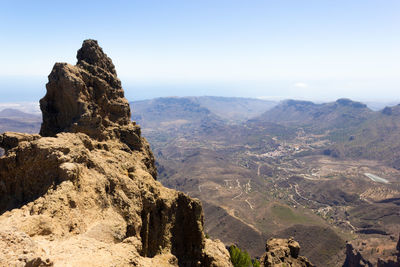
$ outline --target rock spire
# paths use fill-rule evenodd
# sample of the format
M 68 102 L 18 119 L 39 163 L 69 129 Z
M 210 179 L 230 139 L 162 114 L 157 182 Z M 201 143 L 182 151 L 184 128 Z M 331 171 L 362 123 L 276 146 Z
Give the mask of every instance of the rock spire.
M 83 132 L 94 138 L 105 140 L 112 134 L 111 128 L 125 126 L 125 128 L 135 128 L 126 126 L 130 124 L 130 110 L 128 101 L 124 97 L 124 92 L 122 88 L 121 83 L 117 76 L 114 65 L 109 57 L 105 54 L 96 41 L 88 39 L 84 41 L 82 47 L 78 51 L 77 56 L 78 62 L 75 66 L 65 63 L 56 63 L 53 68 L 49 76 L 49 81 L 46 86 L 47 92 L 44 98 L 40 99 L 40 105 L 43 115 L 43 121 L 40 132 L 41 136 L 54 136 L 58 133 L 63 132 Z
M 19 134 L 6 132 L 0 136 L 0 146 L 7 152 L 0 159 L 0 266 L 176 266 L 232 267 L 228 252 L 220 241 L 206 239 L 203 230 L 203 215 L 201 203 L 180 192 L 163 187 L 156 179 L 156 169 L 153 155 L 145 138 L 141 137 L 140 127 L 130 120 L 130 109 L 112 62 L 94 40 L 86 40 L 78 53 L 78 63 L 74 66 L 64 63 L 56 63 L 49 77 L 46 96 L 39 102 L 44 116 L 40 135 Z

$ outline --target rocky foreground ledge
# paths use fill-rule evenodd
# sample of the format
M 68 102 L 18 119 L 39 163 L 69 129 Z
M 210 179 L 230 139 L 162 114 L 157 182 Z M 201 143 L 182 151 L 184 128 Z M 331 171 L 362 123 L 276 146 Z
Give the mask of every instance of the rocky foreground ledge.
M 299 256 L 300 248 L 299 243 L 291 238 L 287 239 L 271 238 L 266 243 L 266 252 L 261 258 L 261 265 L 267 267 L 283 266 L 292 267 L 315 267 L 307 258 L 303 256 Z
M 165 188 L 157 181 L 153 155 L 146 140 L 141 136 L 140 127 L 130 120 L 130 109 L 112 62 L 94 40 L 85 40 L 77 55 L 78 63 L 74 66 L 64 63 L 56 63 L 49 77 L 46 96 L 40 101 L 43 118 L 40 135 L 32 135 L 16 133 L 5 133 L 0 136 L 0 146 L 7 152 L 0 160 L 0 261 L 0 266 L 220 266 L 231 266 L 228 252 L 222 243 L 205 238 L 203 231 L 203 214 L 200 202 L 180 192 Z

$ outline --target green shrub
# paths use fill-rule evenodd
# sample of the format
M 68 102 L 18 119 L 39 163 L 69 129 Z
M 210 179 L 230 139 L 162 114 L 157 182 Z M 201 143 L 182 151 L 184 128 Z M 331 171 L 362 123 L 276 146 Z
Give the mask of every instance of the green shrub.
M 253 267 L 260 267 L 261 266 L 260 262 L 256 259 L 254 259 L 253 262 Z
M 233 245 L 229 247 L 229 251 L 231 259 L 231 263 L 232 262 L 234 267 L 260 267 L 260 262 L 257 260 L 252 261 L 250 255 L 244 249 L 243 251 L 241 250 L 237 247 Z

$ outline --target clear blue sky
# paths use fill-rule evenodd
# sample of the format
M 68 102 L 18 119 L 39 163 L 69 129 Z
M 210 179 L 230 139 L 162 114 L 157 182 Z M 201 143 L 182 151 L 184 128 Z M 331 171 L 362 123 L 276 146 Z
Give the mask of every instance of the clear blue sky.
M 343 96 L 361 100 L 400 100 L 400 1 L 396 0 L 313 0 L 264 0 L 200 0 L 170 1 L 166 0 L 118 1 L 11 1 L 1 0 L 0 5 L 0 84 L 1 102 L 14 101 L 36 101 L 45 94 L 45 83 L 55 61 L 76 64 L 76 52 L 85 38 L 97 39 L 107 54 L 113 59 L 129 100 L 172 95 L 212 95 L 330 100 Z

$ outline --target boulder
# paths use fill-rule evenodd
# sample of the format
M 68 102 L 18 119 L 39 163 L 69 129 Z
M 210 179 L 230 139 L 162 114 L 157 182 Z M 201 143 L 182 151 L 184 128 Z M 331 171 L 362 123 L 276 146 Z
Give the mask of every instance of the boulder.
M 270 238 L 266 243 L 266 253 L 261 257 L 260 261 L 262 266 L 271 267 L 279 267 L 283 266 L 292 267 L 313 267 L 314 265 L 308 261 L 306 257 L 300 256 L 299 257 L 300 247 L 299 243 L 292 238 L 286 239 Z

